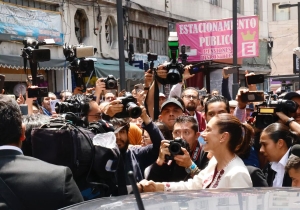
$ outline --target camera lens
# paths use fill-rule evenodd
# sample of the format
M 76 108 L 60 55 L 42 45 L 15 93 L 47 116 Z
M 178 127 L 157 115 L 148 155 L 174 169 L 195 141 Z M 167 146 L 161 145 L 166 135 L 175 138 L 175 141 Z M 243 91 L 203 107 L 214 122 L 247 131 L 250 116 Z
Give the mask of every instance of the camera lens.
M 114 89 L 116 85 L 116 82 L 113 80 L 108 80 L 106 84 L 107 84 L 107 89 Z
M 171 69 L 168 71 L 167 78 L 171 84 L 177 84 L 180 80 L 181 75 L 180 74 L 178 70 L 176 69 Z
M 170 153 L 174 155 L 180 154 L 181 150 L 181 145 L 179 143 L 175 142 L 171 142 L 169 148 Z
M 140 116 L 142 112 L 141 108 L 134 103 L 133 102 L 129 102 L 127 105 L 127 109 L 125 110 L 130 114 L 128 115 L 132 118 L 136 118 L 135 119 L 139 117 L 140 117 Z

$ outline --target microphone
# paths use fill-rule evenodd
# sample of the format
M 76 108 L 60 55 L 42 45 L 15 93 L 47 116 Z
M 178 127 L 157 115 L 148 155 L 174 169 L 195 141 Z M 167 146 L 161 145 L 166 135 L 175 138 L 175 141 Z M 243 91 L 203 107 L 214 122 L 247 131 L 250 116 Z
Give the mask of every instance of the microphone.
M 145 210 L 140 194 L 135 180 L 134 175 L 132 171 L 129 171 L 128 174 L 129 180 L 132 186 L 133 192 L 135 196 L 138 207 L 139 210 Z
M 291 149 L 291 153 L 296 156 L 300 157 L 300 145 L 296 144 L 298 145 L 294 145 Z

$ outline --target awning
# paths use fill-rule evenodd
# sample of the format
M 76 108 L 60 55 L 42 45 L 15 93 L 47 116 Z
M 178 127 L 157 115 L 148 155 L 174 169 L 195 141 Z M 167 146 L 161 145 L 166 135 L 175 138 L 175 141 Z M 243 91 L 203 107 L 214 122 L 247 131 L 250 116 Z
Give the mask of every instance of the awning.
M 285 75 L 271 76 L 267 77 L 270 78 L 271 81 L 289 81 L 298 82 L 299 80 L 299 74 L 295 74 L 297 75 Z
M 24 62 L 22 57 L 21 56 L 11 55 L 0 55 L 0 67 L 15 69 L 23 69 L 24 67 Z M 45 70 L 63 70 L 65 65 L 68 66 L 68 62 L 65 64 L 65 59 L 51 59 L 50 61 L 40 62 L 39 61 L 39 65 L 40 69 Z M 27 63 L 27 68 L 29 68 L 29 63 Z
M 97 60 L 94 64 L 95 68 L 95 72 L 97 77 L 107 77 L 108 75 L 112 75 L 118 78 L 120 77 L 119 70 L 119 61 L 117 60 L 111 60 L 107 59 L 96 58 Z M 15 69 L 23 69 L 24 67 L 23 59 L 21 56 L 11 55 L 0 55 L 0 67 Z M 66 63 L 64 59 L 51 59 L 50 61 L 40 62 L 39 61 L 39 65 L 40 69 L 45 70 L 64 70 L 65 66 L 68 67 L 69 64 L 68 60 Z M 125 62 L 125 76 L 127 81 L 127 79 L 136 80 L 143 80 L 144 78 L 144 70 L 140 69 L 136 67 L 132 66 Z M 29 63 L 27 63 L 27 68 L 29 68 Z
M 121 77 L 120 76 L 119 67 L 119 61 L 117 60 L 111 60 L 101 59 L 97 58 L 97 62 L 94 63 L 96 75 L 98 78 L 103 77 L 107 77 L 108 75 L 112 75 L 117 78 Z M 127 79 L 136 80 L 140 80 L 144 79 L 144 70 L 141 69 L 133 66 L 131 66 L 127 63 L 125 61 L 125 77 L 127 81 Z

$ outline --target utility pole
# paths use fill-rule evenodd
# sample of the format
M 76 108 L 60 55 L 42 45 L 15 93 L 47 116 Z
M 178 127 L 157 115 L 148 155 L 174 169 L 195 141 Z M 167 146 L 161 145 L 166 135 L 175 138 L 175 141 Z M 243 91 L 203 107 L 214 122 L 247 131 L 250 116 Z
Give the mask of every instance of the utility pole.
M 119 64 L 120 80 L 119 78 L 120 86 L 120 90 L 126 89 L 125 84 L 125 62 L 124 47 L 124 43 L 123 24 L 123 13 L 122 0 L 117 0 L 117 16 L 118 34 L 118 39 L 119 57 Z
M 233 66 L 236 67 L 236 72 L 234 73 L 233 74 L 232 94 L 232 98 L 235 99 L 236 94 L 237 95 L 239 87 L 239 68 L 237 68 L 237 53 L 238 55 L 237 48 L 237 0 L 234 0 L 232 1 L 233 5 L 232 9 L 233 23 Z

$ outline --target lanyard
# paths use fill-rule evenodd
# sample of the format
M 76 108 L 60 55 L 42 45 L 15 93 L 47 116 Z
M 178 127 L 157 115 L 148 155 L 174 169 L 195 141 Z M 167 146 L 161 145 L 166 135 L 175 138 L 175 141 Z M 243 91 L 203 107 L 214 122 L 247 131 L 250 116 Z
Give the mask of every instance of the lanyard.
M 197 142 L 197 145 L 194 151 L 193 152 L 192 156 L 190 157 L 192 157 L 192 161 L 195 162 L 198 158 L 200 154 L 201 150 L 201 144 L 200 146 L 199 142 Z

